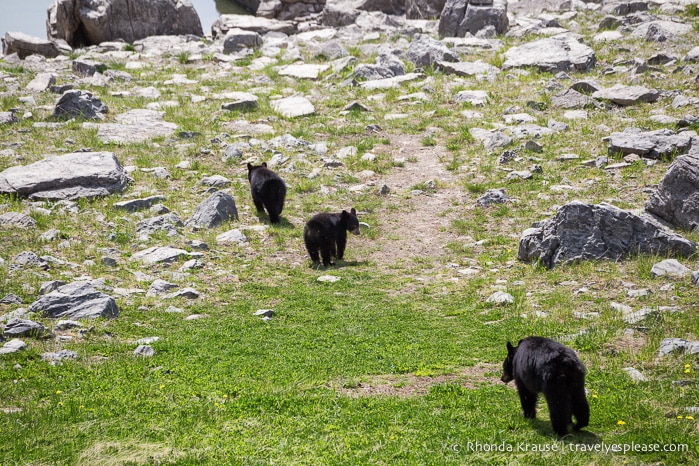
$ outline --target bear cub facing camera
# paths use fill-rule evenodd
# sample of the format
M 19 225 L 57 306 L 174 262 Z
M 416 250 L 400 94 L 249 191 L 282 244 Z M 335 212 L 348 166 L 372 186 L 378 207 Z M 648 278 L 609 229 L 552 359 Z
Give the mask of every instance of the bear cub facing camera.
M 523 411 L 524 417 L 534 419 L 536 415 L 536 405 L 539 393 L 543 393 L 546 399 L 553 429 L 560 436 L 566 436 L 574 415 L 576 422 L 572 427 L 577 431 L 589 424 L 589 406 L 584 389 L 586 369 L 573 350 L 555 341 L 545 338 L 533 336 L 519 341 L 518 346 L 514 347 L 507 341 L 508 354 L 503 363 L 503 372 L 501 380 L 505 383 L 515 380 Z
M 348 212 L 344 210 L 339 213 L 320 213 L 313 216 L 306 224 L 304 230 L 304 242 L 309 255 L 313 262 L 320 262 L 321 256 L 324 267 L 335 264 L 332 261 L 332 257 L 339 259 L 343 258 L 347 240 L 347 230 L 356 235 L 360 235 L 359 224 L 355 209 L 353 208 Z
M 254 166 L 249 163 L 247 164 L 251 193 L 253 201 L 258 212 L 262 212 L 266 208 L 271 223 L 278 223 L 280 220 L 280 215 L 283 209 L 286 193 L 286 186 L 283 180 L 274 172 L 267 168 L 267 164 L 264 162 L 259 166 Z

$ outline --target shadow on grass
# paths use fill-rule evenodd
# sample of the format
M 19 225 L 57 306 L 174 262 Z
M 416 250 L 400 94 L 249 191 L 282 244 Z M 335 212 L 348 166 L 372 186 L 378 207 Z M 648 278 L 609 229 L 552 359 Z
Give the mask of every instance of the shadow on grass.
M 257 217 L 260 223 L 269 225 L 271 227 L 281 229 L 294 229 L 295 225 L 290 222 L 284 217 L 280 217 L 280 221 L 276 223 L 271 223 L 268 216 L 265 212 L 261 212 L 257 211 Z
M 337 260 L 335 264 L 332 264 L 327 267 L 323 266 L 322 263 L 312 262 L 309 267 L 315 270 L 327 270 L 338 269 L 346 267 L 350 267 L 363 266 L 368 265 L 368 261 L 364 260 L 365 261 L 351 261 Z
M 547 419 L 546 421 L 538 419 L 530 419 L 529 423 L 540 435 L 552 437 L 554 438 L 570 444 L 578 444 L 593 445 L 601 443 L 601 439 L 595 434 L 591 432 L 583 430 L 571 430 L 569 434 L 562 438 L 555 434 L 550 423 Z

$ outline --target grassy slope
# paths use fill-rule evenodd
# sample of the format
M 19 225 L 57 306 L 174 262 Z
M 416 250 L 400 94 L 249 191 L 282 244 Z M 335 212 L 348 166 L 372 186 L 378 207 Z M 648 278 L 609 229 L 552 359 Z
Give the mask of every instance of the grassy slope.
M 478 83 L 430 72 L 431 101 L 413 106 L 398 102 L 397 96 L 420 90 L 421 82 L 386 92 L 384 104 L 372 105 L 373 113 L 337 114 L 350 100 L 368 101 L 366 90 L 335 87 L 341 77 L 312 83 L 281 79 L 271 66 L 263 72 L 275 81 L 269 95 L 318 92 L 316 116 L 300 120 L 272 120 L 277 136 L 287 132 L 313 142 L 328 141 L 332 152 L 351 143 L 361 152 L 345 161 L 346 167 L 309 180 L 304 175 L 319 163 L 315 154 L 286 151 L 297 171 L 283 174 L 290 187 L 284 215 L 288 222 L 262 233 L 249 232 L 250 247 L 217 246 L 213 238 L 226 228 L 259 224 L 251 209 L 243 165 L 221 163 L 222 148 L 209 141 L 226 130 L 226 122 L 242 118 L 253 121 L 271 116 L 266 93 L 245 68 L 235 72 L 236 85 L 226 76 L 201 76 L 213 63 L 183 64 L 183 55 L 134 73 L 135 81 L 91 89 L 109 105 L 111 116 L 147 104 L 142 98 L 109 96 L 109 91 L 151 85 L 181 72 L 216 91 L 253 89 L 261 96 L 261 109 L 243 114 L 221 111 L 216 100 L 193 105 L 187 94 L 201 94 L 199 87 L 161 87 L 164 99 L 179 100 L 180 106 L 166 111 L 166 120 L 201 134 L 190 147 L 175 139 L 122 147 L 104 146 L 77 122 L 55 130 L 33 128 L 29 120 L 2 129 L 0 145 L 14 147 L 25 163 L 82 147 L 114 151 L 125 165 L 168 167 L 173 178 L 155 181 L 149 173 L 134 172 L 135 184 L 126 194 L 80 204 L 80 214 L 46 214 L 30 210 L 28 201 L 6 198 L 1 209 L 30 212 L 40 226 L 34 231 L 0 230 L 5 261 L 24 250 L 53 255 L 79 266 L 55 265 L 49 271 L 0 269 L 0 297 L 12 291 L 31 303 L 40 284 L 49 279 L 71 279 L 86 274 L 120 288 L 148 288 L 131 273 L 139 271 L 197 289 L 205 295 L 200 300 L 165 302 L 136 293 L 118 300 L 122 316 L 113 321 L 96 321 L 91 331 L 66 343 L 28 339 L 28 350 L 0 358 L 0 436 L 0 464 L 549 464 L 553 461 L 569 464 L 666 464 L 697 461 L 697 423 L 685 408 L 699 405 L 696 356 L 655 357 L 662 337 L 698 338 L 699 322 L 693 314 L 698 292 L 689 281 L 651 280 L 649 270 L 659 258 L 640 257 L 617 263 L 587 263 L 547 270 L 515 261 L 519 233 L 569 200 L 611 201 L 623 208 L 639 208 L 647 198 L 646 187 L 660 180 L 670 161 L 647 167 L 640 163 L 613 174 L 556 159 L 561 153 L 576 152 L 584 159 L 607 153 L 602 137 L 630 126 L 660 127 L 648 119 L 652 110 L 662 107 L 670 114 L 682 117 L 686 109 L 671 109 L 669 97 L 658 104 L 591 113 L 588 120 L 570 122 L 569 131 L 543 140 L 543 154 L 527 154 L 516 170 L 539 162 L 545 171 L 530 181 L 507 181 L 491 155 L 468 137 L 468 125 L 488 128 L 500 124 L 506 108 L 549 97 L 538 92 L 554 77 L 534 71 L 515 77 L 502 75 L 493 83 Z M 426 145 L 445 145 L 450 155 L 441 162 L 458 176 L 454 187 L 462 193 L 450 207 L 460 214 L 445 234 L 453 236 L 445 255 L 384 261 L 371 254 L 379 243 L 402 235 L 385 227 L 386 216 L 406 216 L 405 224 L 445 213 L 416 211 L 406 192 L 387 198 L 351 191 L 360 170 L 371 169 L 381 175 L 411 165 L 390 142 L 395 134 L 411 134 Z M 591 426 L 561 443 L 552 437 L 545 403 L 540 403 L 538 420 L 530 424 L 520 416 L 516 390 L 496 382 L 505 344 L 533 333 L 558 338 L 577 350 L 587 367 Z M 143 244 L 134 235 L 139 216 L 114 210 L 112 204 L 133 194 L 166 194 L 166 204 L 184 219 L 206 196 L 198 180 L 213 173 L 228 176 L 241 213 L 241 222 L 210 232 L 184 232 L 187 238 L 207 241 L 206 267 L 178 279 L 163 267 L 143 268 L 128 256 L 148 246 L 170 244 L 186 248 L 185 240 L 156 236 Z M 328 271 L 342 279 L 334 285 L 315 281 L 323 272 L 309 267 L 301 242 L 303 220 L 318 210 L 356 206 L 372 228 L 364 238 L 350 238 L 345 266 Z M 613 44 L 594 45 L 599 61 L 594 72 L 573 78 L 596 78 L 608 86 L 627 77 L 600 72 L 615 61 L 652 55 L 654 44 L 627 42 L 628 52 Z M 574 446 L 624 444 L 689 443 L 691 453 L 571 453 Z M 466 124 L 451 97 L 460 89 L 488 89 L 492 99 L 481 121 Z M 652 316 L 634 327 L 633 337 L 623 337 L 627 326 L 609 306 L 611 300 L 639 307 L 676 306 L 680 312 Z M 642 84 L 695 94 L 692 76 L 668 72 L 639 75 Z M 517 203 L 483 210 L 472 206 L 484 189 L 504 186 Z M 53 366 L 40 359 L 43 352 L 62 348 L 76 350 L 80 359 Z M 566 448 L 566 452 L 472 451 L 477 442 L 517 448 Z M 159 336 L 154 358 L 136 358 L 132 353 L 139 338 Z M 496 289 L 505 289 L 516 297 L 514 305 L 498 308 L 484 301 Z M 63 247 L 37 242 L 39 234 L 56 227 L 70 239 Z M 118 268 L 99 266 L 103 246 L 121 250 Z M 635 385 L 621 369 L 630 365 L 643 371 L 651 381 Z M 628 299 L 623 282 L 654 291 L 649 297 Z M 34 74 L 26 69 L 0 65 L 24 86 Z M 448 263 L 482 267 L 476 278 L 461 277 Z M 682 56 L 696 37 L 695 31 L 687 42 L 663 45 Z M 566 182 L 579 188 L 572 194 L 549 191 L 547 187 Z M 548 118 L 563 119 L 561 109 L 535 113 L 545 127 Z M 252 314 L 260 308 L 273 308 L 277 315 L 267 323 Z M 407 120 L 383 121 L 383 114 L 406 111 L 413 115 Z M 21 105 L 15 96 L 0 99 L 0 111 Z M 576 18 L 590 34 L 600 17 Z M 503 57 L 489 51 L 475 57 L 498 64 Z M 384 128 L 378 137 L 363 130 L 371 122 Z M 383 386 L 387 394 L 361 395 L 370 386 Z M 51 105 L 55 97 L 44 93 L 36 98 L 38 105 Z M 19 163 L 12 156 L 1 157 L 0 170 Z M 182 158 L 193 161 L 192 171 L 174 167 Z M 481 363 L 486 365 L 476 378 L 462 376 Z M 366 150 L 380 154 L 374 162 L 360 160 Z M 254 150 L 245 155 L 267 160 L 271 154 Z M 170 304 L 183 308 L 185 313 L 164 312 Z M 577 318 L 579 312 L 599 312 L 599 317 Z M 35 119 L 44 120 L 50 111 L 35 110 Z M 206 314 L 204 319 L 184 321 L 188 314 Z M 685 387 L 671 384 L 680 378 L 694 381 Z M 422 392 L 410 388 L 416 379 L 426 387 Z M 360 62 L 373 62 L 373 56 L 360 56 Z M 683 263 L 696 270 L 693 257 Z

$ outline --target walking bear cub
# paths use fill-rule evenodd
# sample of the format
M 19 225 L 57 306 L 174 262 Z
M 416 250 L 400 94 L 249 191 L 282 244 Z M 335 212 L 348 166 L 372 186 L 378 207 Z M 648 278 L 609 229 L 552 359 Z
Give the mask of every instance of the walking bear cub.
M 356 235 L 360 235 L 359 224 L 355 209 L 353 208 L 348 212 L 344 210 L 340 213 L 320 213 L 313 216 L 306 224 L 304 230 L 304 240 L 306 248 L 313 262 L 320 262 L 319 251 L 324 266 L 334 265 L 330 258 L 335 257 L 341 260 L 344 254 L 347 238 L 346 232 L 349 231 Z
M 259 166 L 254 166 L 249 163 L 247 164 L 251 193 L 253 201 L 258 212 L 262 212 L 266 208 L 271 223 L 278 223 L 280 220 L 280 215 L 283 209 L 286 193 L 286 186 L 283 180 L 274 172 L 267 168 L 267 164 L 264 162 Z
M 514 347 L 507 341 L 508 354 L 503 363 L 503 372 L 501 380 L 505 383 L 515 380 L 523 411 L 524 417 L 534 419 L 536 415 L 536 405 L 539 392 L 544 393 L 548 406 L 553 430 L 560 436 L 566 436 L 574 415 L 576 422 L 573 426 L 576 431 L 589 424 L 589 405 L 586 398 L 584 384 L 586 369 L 572 349 L 550 339 L 533 336 L 519 341 L 518 346 Z

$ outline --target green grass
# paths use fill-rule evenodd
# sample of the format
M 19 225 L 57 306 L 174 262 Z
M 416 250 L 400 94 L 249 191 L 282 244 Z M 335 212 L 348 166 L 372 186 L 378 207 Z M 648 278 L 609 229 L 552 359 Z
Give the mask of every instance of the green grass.
M 517 261 L 520 234 L 533 223 L 549 217 L 568 201 L 609 202 L 626 209 L 640 209 L 677 154 L 650 165 L 640 163 L 616 172 L 556 160 L 563 153 L 577 153 L 584 159 L 607 154 L 606 135 L 633 126 L 661 128 L 648 119 L 657 107 L 679 119 L 688 110 L 672 108 L 668 97 L 655 105 L 589 111 L 588 120 L 569 122 L 570 130 L 538 139 L 542 153 L 519 152 L 521 158 L 504 166 L 471 135 L 470 128 L 502 129 L 504 111 L 517 106 L 545 125 L 549 118 L 564 122 L 563 109 L 530 110 L 527 101 L 546 102 L 571 80 L 557 80 L 551 73 L 507 71 L 493 81 L 470 81 L 427 69 L 428 79 L 377 92 L 341 84 L 352 71 L 314 81 L 283 78 L 278 73 L 282 58 L 258 72 L 246 68 L 261 52 L 236 61 L 234 74 L 208 56 L 192 64 L 186 51 L 130 72 L 134 80 L 111 82 L 108 88 L 84 84 L 110 107 L 107 123 L 120 113 L 149 104 L 146 99 L 116 93 L 153 85 L 178 106 L 166 108 L 164 119 L 199 135 L 188 140 L 173 136 L 136 144 L 112 145 L 99 142 L 96 130 L 74 120 L 59 128 L 37 128 L 32 123 L 48 120 L 56 95 L 37 93 L 35 107 L 19 99 L 35 70 L 0 62 L 0 72 L 13 78 L 0 80 L 0 110 L 32 111 L 34 117 L 1 127 L 0 170 L 85 147 L 114 152 L 135 181 L 123 194 L 77 202 L 77 213 L 64 210 L 61 203 L 32 201 L 11 196 L 0 197 L 0 212 L 27 212 L 38 224 L 33 230 L 0 228 L 0 298 L 12 292 L 24 300 L 21 306 L 0 304 L 0 317 L 38 299 L 38 289 L 48 280 L 105 279 L 105 293 L 116 298 L 121 314 L 116 320 L 83 321 L 83 331 L 56 332 L 44 339 L 26 338 L 27 350 L 0 357 L 0 465 L 253 465 L 262 464 L 363 465 L 560 464 L 696 464 L 699 453 L 695 407 L 699 407 L 698 361 L 695 355 L 657 356 L 663 338 L 699 339 L 699 321 L 694 315 L 699 291 L 689 280 L 654 279 L 649 271 L 663 257 L 634 256 L 622 261 L 593 261 L 550 269 Z M 561 440 L 552 435 L 546 403 L 540 399 L 536 422 L 521 418 L 517 390 L 498 381 L 506 343 L 534 334 L 555 338 L 577 351 L 586 366 L 591 425 Z M 203 232 L 185 228 L 174 238 L 159 232 L 142 241 L 136 235 L 136 224 L 153 213 L 115 210 L 117 201 L 158 194 L 167 197 L 163 203 L 184 221 L 209 194 L 200 179 L 216 174 L 228 177 L 240 219 Z M 369 228 L 349 238 L 345 260 L 327 270 L 312 267 L 303 246 L 303 224 L 316 212 L 356 208 Z M 259 220 L 250 198 L 245 162 L 269 161 L 276 152 L 289 159 L 276 169 L 289 185 L 282 223 L 259 230 L 250 228 L 268 224 L 264 214 Z M 602 73 L 614 62 L 653 55 L 655 44 L 631 38 L 623 46 L 593 43 L 599 63 L 591 73 L 569 73 L 573 79 L 595 79 L 607 88 L 624 75 Z M 131 258 L 146 247 L 167 245 L 192 251 L 191 240 L 205 241 L 204 268 L 179 273 L 183 260 L 169 266 L 145 266 Z M 271 111 L 270 96 L 308 95 L 317 114 L 288 121 Z M 634 76 L 636 84 L 694 94 L 691 78 L 665 70 Z M 461 89 L 483 89 L 492 97 L 479 120 L 465 121 L 453 96 Z M 260 107 L 250 112 L 224 112 L 213 95 L 232 90 L 258 94 Z M 155 278 L 194 288 L 203 295 L 194 300 L 145 296 Z M 678 312 L 658 312 L 629 325 L 610 302 L 655 309 L 671 305 Z M 477 50 L 461 58 L 503 65 L 505 49 L 530 39 L 506 37 L 504 51 Z M 13 258 L 23 250 L 54 258 L 49 269 L 13 268 Z M 329 147 L 326 154 L 306 146 L 273 148 L 270 139 L 286 134 Z M 275 134 L 237 134 L 229 124 L 240 119 L 272 125 Z M 610 447 L 688 444 L 687 452 L 616 452 Z M 505 188 L 511 203 L 478 208 L 475 201 L 489 189 Z M 360 63 L 373 63 L 377 52 L 365 42 L 345 45 Z M 250 241 L 245 245 L 218 245 L 216 236 L 239 227 Z M 78 358 L 51 366 L 41 354 L 62 349 L 76 351 Z M 228 143 L 251 141 L 241 160 L 222 161 Z M 603 15 L 588 11 L 575 17 L 581 31 L 595 30 Z M 157 336 L 153 358 L 134 356 L 138 339 Z M 495 306 L 485 301 L 494 291 L 508 291 L 515 299 L 511 306 Z M 536 163 L 544 170 L 528 180 L 507 180 L 509 171 L 529 169 Z M 667 47 L 680 57 L 697 38 L 694 30 L 681 42 L 668 41 Z M 173 73 L 184 74 L 201 85 L 163 86 Z M 333 168 L 324 165 L 347 145 L 358 149 Z M 116 268 L 100 264 L 106 248 L 118 248 Z M 633 383 L 623 370 L 630 366 L 642 371 L 650 381 Z M 430 100 L 413 105 L 399 98 L 423 90 Z M 172 178 L 160 181 L 143 168 L 166 167 Z M 353 99 L 363 103 L 370 111 L 339 113 Z M 52 228 L 61 232 L 55 242 L 40 242 L 38 237 Z M 402 47 L 398 35 L 367 42 Z M 425 173 L 431 155 L 446 176 Z M 648 297 L 630 298 L 629 288 L 652 290 Z M 53 330 L 57 322 L 34 314 L 31 318 Z M 253 314 L 260 309 L 275 310 L 268 322 Z M 333 284 L 316 281 L 324 273 L 341 278 Z M 383 120 L 390 113 L 410 113 L 406 120 Z M 386 197 L 376 194 L 384 181 L 392 190 Z M 697 10 L 689 5 L 684 14 L 692 22 Z M 552 185 L 571 185 L 574 191 L 556 191 Z M 211 97 L 194 104 L 189 94 Z M 696 270 L 696 257 L 681 260 Z M 377 133 L 366 130 L 373 123 L 383 128 Z M 116 58 L 111 69 L 126 69 Z M 696 242 L 698 233 L 680 232 Z M 175 167 L 186 158 L 190 168 Z M 411 197 L 412 188 L 427 192 Z

